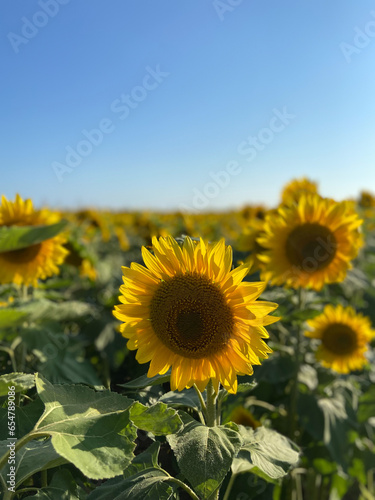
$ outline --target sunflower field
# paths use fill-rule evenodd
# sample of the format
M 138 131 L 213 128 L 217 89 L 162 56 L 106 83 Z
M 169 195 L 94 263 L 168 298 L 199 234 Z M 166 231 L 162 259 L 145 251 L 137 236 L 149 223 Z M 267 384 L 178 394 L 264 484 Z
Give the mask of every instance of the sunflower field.
M 297 178 L 284 187 L 279 207 L 247 206 L 237 211 L 198 213 L 111 212 L 92 209 L 61 213 L 35 207 L 30 199 L 2 197 L 0 208 L 0 482 L 2 499 L 69 500 L 189 500 L 375 500 L 375 199 L 371 193 L 361 192 L 356 200 L 337 201 L 320 196 L 316 182 Z

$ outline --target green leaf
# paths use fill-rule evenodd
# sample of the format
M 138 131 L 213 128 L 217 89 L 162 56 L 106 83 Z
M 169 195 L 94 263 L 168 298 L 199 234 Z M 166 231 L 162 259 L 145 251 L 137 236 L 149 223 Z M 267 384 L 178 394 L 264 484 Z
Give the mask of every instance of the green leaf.
M 44 410 L 44 406 L 39 397 L 33 401 L 23 406 L 15 406 L 15 437 L 18 439 L 31 432 Z M 9 437 L 8 428 L 8 408 L 0 408 L 0 440 L 5 440 Z
M 348 456 L 347 452 L 348 444 L 348 433 L 349 429 L 355 427 L 355 415 L 350 403 L 345 399 L 345 391 L 340 393 L 340 388 L 337 388 L 329 397 L 321 398 L 308 394 L 299 394 L 298 403 L 298 411 L 301 427 L 305 429 L 316 441 L 323 441 L 327 448 L 333 460 L 339 464 L 345 469 L 347 465 Z
M 55 323 L 49 323 L 46 327 L 32 328 L 23 328 L 21 335 L 24 344 L 38 359 L 37 370 L 53 383 L 71 382 L 76 383 L 84 383 L 95 386 L 102 384 L 92 365 L 88 360 L 84 358 L 84 352 L 81 345 L 78 340 L 61 331 L 61 326 L 57 322 L 57 331 Z
M 157 436 L 176 433 L 182 427 L 182 422 L 176 411 L 163 403 L 158 403 L 155 405 L 147 407 L 136 401 L 130 409 L 130 417 L 132 421 L 138 428 L 152 433 Z
M 160 385 L 166 382 L 169 382 L 170 378 L 170 370 L 166 374 L 162 375 L 157 375 L 150 378 L 144 375 L 124 384 L 118 384 L 119 387 L 125 388 L 129 390 L 134 389 L 141 389 L 149 386 Z
M 138 455 L 134 457 L 131 463 L 123 472 L 124 479 L 125 478 L 129 477 L 149 468 L 158 468 L 158 458 L 160 447 L 160 442 L 155 441 L 143 452 Z
M 170 477 L 168 473 L 159 468 L 149 468 L 134 475 L 124 480 L 120 481 L 116 479 L 108 481 L 93 491 L 87 498 L 87 500 L 171 500 L 175 498 L 173 488 L 166 482 Z
M 365 422 L 371 418 L 375 416 L 375 386 L 371 385 L 367 391 L 360 397 L 359 402 L 358 417 L 358 421 L 361 423 Z
M 90 500 L 107 500 L 127 498 L 131 500 L 135 492 L 130 489 L 133 485 L 137 486 L 137 481 L 141 481 L 144 477 L 144 472 L 154 472 L 158 470 L 164 474 L 155 476 L 160 478 L 155 482 L 150 478 L 153 476 L 148 476 L 150 489 L 145 492 L 146 498 L 153 499 L 151 495 L 155 494 L 155 498 L 170 498 L 173 490 L 166 482 L 166 473 L 158 466 L 158 457 L 160 446 L 160 442 L 153 442 L 149 448 L 140 454 L 133 458 L 132 463 L 123 471 L 123 477 L 119 477 L 108 480 L 105 484 L 96 489 L 90 496 Z
M 59 222 L 51 225 L 27 226 L 2 226 L 0 229 L 0 253 L 17 250 L 40 243 L 45 240 L 52 238 L 61 232 L 67 224 L 67 221 L 63 220 Z
M 195 389 L 191 388 L 189 389 L 185 389 L 181 391 L 177 392 L 173 391 L 168 392 L 160 398 L 160 402 L 166 403 L 166 404 L 176 408 L 186 407 L 191 408 L 197 411 L 200 411 L 200 401 Z
M 262 427 L 257 428 L 255 431 L 247 427 L 239 426 L 243 444 L 237 456 L 233 461 L 232 470 L 234 474 L 250 471 L 271 482 L 281 478 L 286 475 L 291 466 L 296 465 L 299 459 L 299 454 L 293 447 L 290 441 L 285 437 L 273 430 Z
M 208 499 L 220 486 L 232 464 L 234 458 L 240 448 L 242 441 L 238 432 L 227 426 L 208 427 L 192 419 L 185 418 L 186 424 L 183 429 L 176 434 L 166 437 L 176 457 L 179 468 L 194 489 L 202 499 Z
M 81 487 L 76 482 L 76 481 L 67 469 L 61 469 L 56 472 L 48 486 L 39 490 L 36 495 L 26 498 L 31 498 L 37 500 L 83 500 L 87 498 L 87 495 Z
M 14 373 L 7 374 L 0 376 L 0 397 L 8 394 L 10 385 L 15 387 L 15 392 L 25 392 L 35 386 L 34 375 L 17 372 L 12 372 Z
M 61 456 L 75 465 L 84 474 L 93 479 L 110 478 L 121 474 L 124 468 L 131 462 L 135 445 L 133 441 L 136 437 L 136 431 L 129 419 L 129 411 L 132 401 L 125 397 L 109 391 L 96 392 L 88 387 L 76 385 L 52 385 L 41 376 L 36 376 L 36 384 L 39 395 L 45 406 L 45 411 L 37 423 L 32 433 L 37 435 L 42 433 L 50 435 L 55 449 Z
M 43 441 L 33 441 L 28 443 L 16 452 L 16 475 L 16 488 L 28 478 L 37 472 L 59 466 L 66 463 L 66 460 L 59 455 L 52 446 L 50 439 Z M 0 442 L 1 455 L 5 454 L 8 450 L 7 445 L 10 441 Z M 9 470 L 9 464 L 7 464 L 0 473 L 2 477 L 6 481 Z
M 28 316 L 26 312 L 19 310 L 15 308 L 0 308 L 0 330 L 4 329 L 17 326 L 23 323 Z

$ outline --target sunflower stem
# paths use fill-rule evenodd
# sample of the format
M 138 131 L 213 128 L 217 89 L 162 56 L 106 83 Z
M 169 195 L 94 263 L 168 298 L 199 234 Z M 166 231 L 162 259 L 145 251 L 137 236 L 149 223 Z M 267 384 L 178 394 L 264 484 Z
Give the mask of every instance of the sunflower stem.
M 203 398 L 201 391 L 198 388 L 196 384 L 193 385 L 193 386 L 197 394 L 200 401 L 201 409 L 204 414 L 206 414 L 206 405 Z
M 195 494 L 193 490 L 184 483 L 176 478 L 169 476 L 169 477 L 167 480 L 167 481 L 172 482 L 176 484 L 181 488 L 187 492 L 190 496 L 192 498 L 195 500 L 199 500 L 199 497 Z
M 297 427 L 297 411 L 298 389 L 298 379 L 300 370 L 301 362 L 301 335 L 302 333 L 301 322 L 298 322 L 296 334 L 295 361 L 296 360 L 294 377 L 292 383 L 290 397 L 289 426 L 289 430 L 288 435 L 293 441 L 296 437 Z M 304 309 L 305 305 L 305 298 L 304 291 L 301 287 L 298 290 L 298 299 L 297 308 L 300 312 Z
M 230 500 L 230 496 L 229 496 L 235 481 L 237 475 L 232 472 L 232 473 L 224 495 L 223 500 Z
M 210 427 L 212 427 L 216 426 L 216 395 L 212 382 L 211 378 L 207 386 L 207 391 L 206 418 L 206 425 Z

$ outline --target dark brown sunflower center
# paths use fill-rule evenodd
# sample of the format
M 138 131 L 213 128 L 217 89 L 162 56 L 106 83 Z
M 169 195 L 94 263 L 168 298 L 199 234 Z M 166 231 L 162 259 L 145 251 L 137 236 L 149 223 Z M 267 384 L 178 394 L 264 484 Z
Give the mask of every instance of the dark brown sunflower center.
M 232 311 L 219 288 L 206 277 L 196 274 L 188 273 L 170 279 L 161 283 L 157 289 L 151 301 L 150 308 L 150 318 L 153 329 L 158 338 L 169 348 L 174 352 L 188 358 L 200 358 L 209 356 L 222 350 L 227 344 L 233 332 L 234 321 Z
M 316 223 L 307 223 L 295 228 L 289 235 L 286 242 L 286 255 L 290 263 L 301 268 L 307 272 L 313 272 L 327 267 L 335 257 L 337 244 L 333 233 L 326 227 Z
M 26 264 L 34 260 L 39 253 L 41 247 L 40 243 L 25 248 L 1 253 L 2 258 L 5 258 L 9 263 L 20 264 Z
M 344 324 L 339 323 L 335 323 L 328 326 L 324 331 L 322 337 L 322 343 L 325 348 L 331 352 L 338 355 L 342 355 L 351 354 L 357 347 L 357 336 L 355 332 L 348 326 Z

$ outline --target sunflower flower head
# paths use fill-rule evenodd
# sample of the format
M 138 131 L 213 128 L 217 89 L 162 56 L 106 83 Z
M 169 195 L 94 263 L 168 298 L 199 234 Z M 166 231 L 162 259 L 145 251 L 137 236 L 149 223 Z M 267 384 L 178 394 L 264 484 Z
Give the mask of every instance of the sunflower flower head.
M 23 284 L 37 286 L 37 281 L 59 273 L 59 265 L 62 264 L 68 252 L 62 245 L 66 242 L 65 237 L 59 235 L 52 238 L 30 246 L 25 248 L 0 253 L 0 284 L 13 283 L 19 285 Z M 30 199 L 24 200 L 17 194 L 14 202 L 8 201 L 6 197 L 2 195 L 2 202 L 0 208 L 0 226 L 32 226 L 52 224 L 58 221 L 60 217 L 57 213 L 52 213 L 45 209 L 39 210 L 35 210 Z
M 196 384 L 200 391 L 204 390 L 211 379 L 217 392 L 220 383 L 231 393 L 237 392 L 237 375 L 253 374 L 253 364 L 260 364 L 260 358 L 267 358 L 271 350 L 263 340 L 269 336 L 264 326 L 279 320 L 274 316 L 267 315 L 278 306 L 274 303 L 256 300 L 265 288 L 265 282 L 242 282 L 248 271 L 248 266 L 244 265 L 232 270 L 232 249 L 222 240 L 215 244 L 206 244 L 202 239 L 195 243 L 187 236 L 181 246 L 172 237 L 152 239 L 152 253 L 143 246 L 142 251 L 145 267 L 133 262 L 130 267 L 123 267 L 123 284 L 120 288 L 122 304 L 115 306 L 114 316 L 123 322 L 120 328 L 123 336 L 129 339 L 127 345 L 129 349 L 137 350 L 136 358 L 139 363 L 150 363 L 147 376 L 152 377 L 158 374 L 165 374 L 171 366 L 171 390 L 181 390 Z
M 263 235 L 257 239 L 258 243 L 267 250 L 257 257 L 265 264 L 261 274 L 261 279 L 270 280 L 272 284 L 297 288 L 301 287 L 320 290 L 325 283 L 343 282 L 347 272 L 351 267 L 351 262 L 357 255 L 359 250 L 363 244 L 363 239 L 359 229 L 362 223 L 354 209 L 353 203 L 348 201 L 339 202 L 329 199 L 324 199 L 317 195 L 303 195 L 297 204 L 280 207 L 277 212 L 266 217 Z
M 364 354 L 368 348 L 368 344 L 375 335 L 374 329 L 372 330 L 369 318 L 355 312 L 352 307 L 348 307 L 327 305 L 322 314 L 307 322 L 311 330 L 305 331 L 305 336 L 315 339 L 319 339 L 321 343 L 316 353 L 316 357 L 323 365 L 339 373 L 346 374 L 352 371 L 362 369 L 368 362 Z
M 282 203 L 286 205 L 290 205 L 298 202 L 301 196 L 308 194 L 318 194 L 318 188 L 317 183 L 305 177 L 299 179 L 295 179 L 288 183 L 283 189 L 281 197 L 282 199 Z
M 263 425 L 259 421 L 255 419 L 254 415 L 247 409 L 242 406 L 238 406 L 233 409 L 229 415 L 227 420 L 236 423 L 237 425 L 241 425 L 249 427 L 255 429 Z
M 263 253 L 265 249 L 258 243 L 257 238 L 261 236 L 263 231 L 264 220 L 259 219 L 255 218 L 250 220 L 239 237 L 237 246 L 237 250 L 250 252 L 250 254 L 246 261 L 250 266 L 250 272 L 254 272 L 258 270 L 263 267 L 263 263 L 258 259 L 258 255 Z

